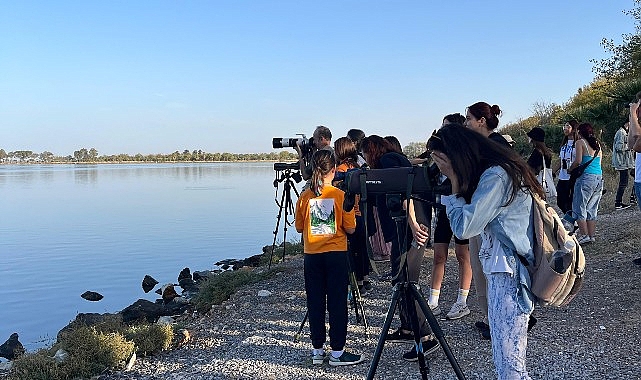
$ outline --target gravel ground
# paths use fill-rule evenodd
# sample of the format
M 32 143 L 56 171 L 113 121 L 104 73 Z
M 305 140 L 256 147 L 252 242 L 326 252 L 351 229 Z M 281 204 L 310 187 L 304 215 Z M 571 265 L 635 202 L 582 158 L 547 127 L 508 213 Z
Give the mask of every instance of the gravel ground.
M 302 273 L 302 260 L 301 256 L 288 258 L 278 266 L 280 273 L 270 280 L 244 288 L 222 305 L 214 308 L 210 314 L 186 321 L 193 336 L 191 342 L 178 349 L 138 360 L 130 371 L 102 374 L 101 380 L 130 379 L 135 380 L 169 379 L 365 379 L 391 298 L 390 282 L 373 281 L 374 289 L 365 296 L 364 303 L 369 330 L 368 336 L 363 325 L 355 322 L 354 312 L 351 308 L 347 347 L 366 356 L 366 361 L 358 365 L 344 367 L 312 366 L 307 326 L 300 341 L 296 342 L 294 337 L 305 312 L 305 297 Z M 584 247 L 588 265 L 584 287 L 573 303 L 563 308 L 537 308 L 534 313 L 539 322 L 529 334 L 527 364 L 531 377 L 535 379 L 641 379 L 640 317 L 641 305 L 641 268 L 632 264 L 631 260 L 641 255 L 640 212 L 633 208 L 602 215 L 599 221 L 597 242 Z M 439 320 L 450 347 L 467 379 L 495 379 L 490 342 L 482 340 L 473 325 L 480 317 L 472 289 L 468 303 L 473 313 L 457 321 Z M 376 379 L 421 379 L 418 364 L 403 361 L 401 356 L 411 345 L 386 343 L 376 373 Z M 441 297 L 441 307 L 445 313 L 456 299 L 457 273 L 455 256 L 452 252 L 448 261 Z M 429 357 L 430 378 L 457 379 L 442 349 Z M 432 251 L 427 251 L 420 283 L 427 287 Z M 272 294 L 266 297 L 258 297 L 259 290 L 269 290 Z M 379 264 L 381 273 L 388 271 L 388 264 Z M 398 325 L 397 317 L 392 324 L 392 330 Z

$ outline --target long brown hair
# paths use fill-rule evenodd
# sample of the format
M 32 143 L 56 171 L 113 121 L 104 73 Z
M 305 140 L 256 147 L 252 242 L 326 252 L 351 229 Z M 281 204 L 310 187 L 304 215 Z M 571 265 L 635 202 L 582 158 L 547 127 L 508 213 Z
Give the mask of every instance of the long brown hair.
M 364 138 L 361 143 L 362 152 L 367 155 L 368 163 L 371 168 L 377 168 L 379 165 L 379 161 L 380 157 L 386 153 L 394 151 L 394 149 L 389 142 L 382 137 L 377 135 L 371 135 Z
M 334 153 L 329 150 L 322 149 L 315 152 L 312 157 L 312 166 L 311 189 L 316 196 L 321 196 L 324 184 L 323 177 L 330 173 L 336 166 L 336 159 Z
M 545 198 L 545 193 L 529 166 L 515 151 L 467 128 L 454 124 L 441 127 L 428 141 L 429 150 L 440 151 L 447 155 L 450 160 L 454 171 L 458 177 L 461 194 L 467 202 L 471 201 L 472 196 L 478 185 L 482 173 L 487 169 L 493 166 L 499 166 L 504 169 L 512 181 L 512 189 L 511 194 L 505 206 L 509 205 L 515 198 L 519 191 L 526 190 Z
M 336 157 L 338 164 L 347 164 L 349 168 L 354 168 L 358 167 L 358 155 L 355 143 L 348 137 L 341 137 L 334 142 L 334 149 Z

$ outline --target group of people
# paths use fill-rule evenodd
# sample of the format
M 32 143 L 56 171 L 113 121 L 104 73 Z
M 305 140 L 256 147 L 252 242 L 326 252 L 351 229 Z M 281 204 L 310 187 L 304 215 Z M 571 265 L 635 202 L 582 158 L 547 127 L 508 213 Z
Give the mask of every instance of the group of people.
M 537 173 L 551 166 L 552 153 L 544 144 L 545 134 L 541 128 L 529 132 L 536 152 L 526 161 L 514 151 L 507 139 L 496 131 L 501 113 L 499 106 L 480 101 L 467 107 L 465 116 L 458 114 L 446 115 L 442 125 L 427 141 L 423 164 L 436 165 L 440 174 L 439 183 L 450 185 L 451 193 L 440 195 L 440 206 L 433 211 L 432 207 L 411 199 L 404 199 L 402 206 L 408 218 L 401 229 L 390 215 L 385 196 L 368 197 L 368 202 L 347 211 L 342 208 L 346 195 L 335 186 L 336 173 L 368 165 L 373 169 L 408 167 L 413 164 L 404 156 L 397 139 L 375 135 L 367 136 L 360 130 L 351 130 L 331 146 L 331 132 L 325 127 L 318 127 L 314 133 L 315 152 L 309 163 L 301 159 L 301 171 L 310 184 L 301 194 L 296 205 L 295 228 L 303 234 L 305 285 L 311 337 L 313 364 L 348 365 L 363 362 L 363 356 L 346 350 L 348 273 L 350 266 L 355 272 L 359 287 L 364 292 L 371 289 L 365 231 L 380 232 L 390 248 L 393 285 L 399 281 L 418 282 L 422 260 L 434 226 L 434 257 L 428 303 L 433 314 L 440 314 L 439 299 L 450 241 L 454 237 L 459 273 L 459 288 L 456 300 L 446 315 L 448 319 L 457 319 L 469 314 L 467 299 L 473 278 L 483 319 L 475 324 L 483 337 L 492 341 L 493 360 L 499 379 L 530 379 L 526 367 L 527 332 L 536 320 L 531 316 L 536 300 L 529 287 L 531 283 L 526 264 L 533 263 L 532 197 L 546 197 L 546 192 Z M 561 210 L 576 221 L 580 244 L 594 241 L 597 212 L 602 187 L 601 170 L 601 146 L 590 124 L 571 121 L 564 128 L 565 139 L 560 152 L 560 164 L 554 171 L 558 173 L 557 202 Z M 388 342 L 415 342 L 410 315 L 417 316 L 421 343 L 403 355 L 404 360 L 415 361 L 420 353 L 429 354 L 440 348 L 421 309 L 407 310 L 409 303 L 400 302 L 400 327 L 385 336 Z M 630 129 L 625 148 L 641 152 L 641 129 L 637 115 L 639 99 L 630 105 Z M 635 197 L 641 196 L 641 154 L 636 154 Z M 330 353 L 323 351 L 326 340 L 325 311 L 329 314 Z M 571 171 L 582 165 L 583 174 L 576 179 L 570 177 Z

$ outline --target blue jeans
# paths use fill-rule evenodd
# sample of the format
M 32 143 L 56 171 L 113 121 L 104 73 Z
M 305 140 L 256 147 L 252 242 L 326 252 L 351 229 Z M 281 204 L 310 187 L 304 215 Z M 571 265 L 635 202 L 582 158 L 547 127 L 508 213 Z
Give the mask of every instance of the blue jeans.
M 575 183 L 573 200 L 572 205 L 572 210 L 577 220 L 596 220 L 599 204 L 602 194 L 602 175 L 588 174 L 587 173 L 579 177 Z
M 639 209 L 641 210 L 641 183 L 637 182 L 634 182 L 634 190 L 638 204 Z

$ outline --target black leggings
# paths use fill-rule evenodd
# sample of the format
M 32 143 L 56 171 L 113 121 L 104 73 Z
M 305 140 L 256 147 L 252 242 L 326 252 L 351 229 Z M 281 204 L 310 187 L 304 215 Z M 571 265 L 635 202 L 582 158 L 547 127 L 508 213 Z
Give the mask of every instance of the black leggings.
M 333 351 L 343 350 L 346 342 L 348 316 L 347 303 L 348 288 L 347 251 L 330 252 L 309 254 L 304 254 L 304 273 L 311 340 L 314 348 L 318 349 L 322 348 L 326 340 L 326 332 L 325 319 L 326 309 L 329 314 L 329 328 L 330 345 Z

